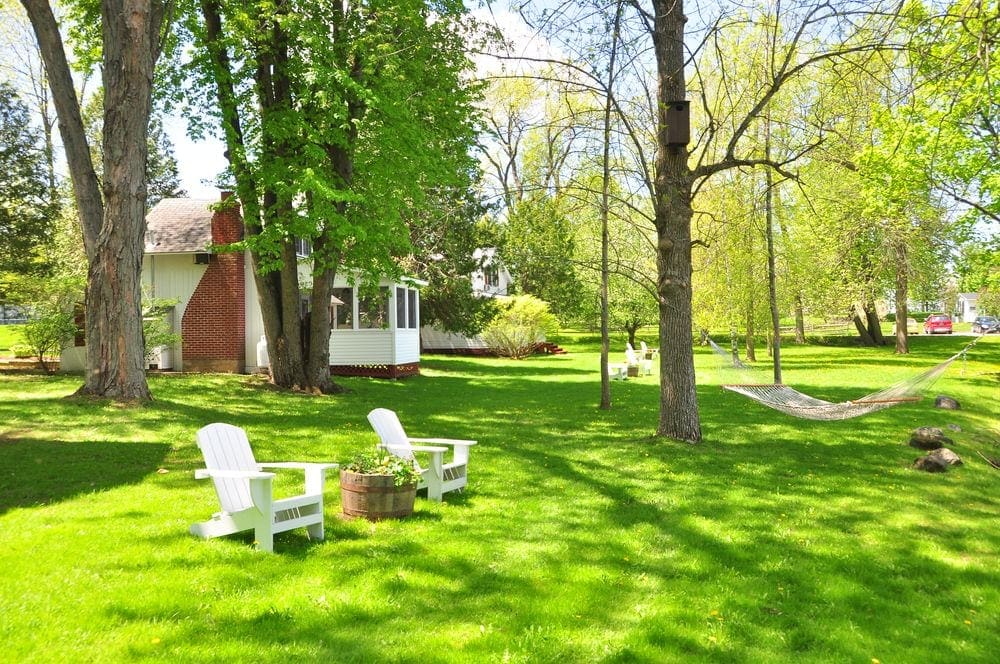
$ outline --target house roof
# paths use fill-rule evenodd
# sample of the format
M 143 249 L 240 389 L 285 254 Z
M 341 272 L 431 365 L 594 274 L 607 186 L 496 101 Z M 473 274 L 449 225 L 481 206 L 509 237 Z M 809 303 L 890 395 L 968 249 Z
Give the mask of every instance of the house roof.
M 147 215 L 147 228 L 145 236 L 145 253 L 199 253 L 206 252 L 212 243 L 212 212 L 209 206 L 218 201 L 204 199 L 166 198 L 157 203 Z

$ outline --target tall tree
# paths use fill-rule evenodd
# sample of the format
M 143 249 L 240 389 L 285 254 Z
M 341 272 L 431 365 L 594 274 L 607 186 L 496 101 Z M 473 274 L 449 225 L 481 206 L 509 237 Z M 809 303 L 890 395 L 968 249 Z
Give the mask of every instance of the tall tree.
M 373 284 L 380 275 L 398 273 L 395 257 L 410 253 L 406 220 L 431 207 L 443 190 L 469 187 L 469 149 L 473 139 L 471 104 L 476 92 L 464 76 L 468 68 L 461 25 L 466 13 L 460 2 L 361 2 L 284 0 L 246 3 L 223 0 L 201 0 L 197 18 L 188 25 L 199 47 L 192 65 L 200 77 L 200 91 L 211 90 L 218 110 L 206 109 L 208 117 L 220 119 L 231 171 L 246 225 L 245 245 L 250 251 L 270 354 L 272 380 L 278 385 L 325 392 L 336 389 L 329 375 L 330 297 L 334 276 L 339 273 L 362 284 Z M 296 242 L 300 238 L 311 242 L 308 318 L 303 315 Z
M 46 247 L 51 241 L 53 220 L 58 208 L 57 201 L 53 200 L 48 174 L 48 162 L 42 132 L 32 124 L 28 107 L 19 97 L 13 87 L 5 82 L 0 82 L 0 177 L 4 183 L 0 191 L 0 292 L 3 292 L 3 273 L 43 273 L 47 267 Z
M 100 187 L 94 169 L 65 48 L 49 1 L 22 0 L 38 41 L 57 113 L 81 224 L 88 265 L 86 304 L 87 370 L 81 394 L 125 400 L 150 400 L 143 359 L 140 276 L 145 225 L 147 133 L 155 65 L 161 50 L 170 0 L 102 0 L 102 73 L 104 92 L 104 182 Z

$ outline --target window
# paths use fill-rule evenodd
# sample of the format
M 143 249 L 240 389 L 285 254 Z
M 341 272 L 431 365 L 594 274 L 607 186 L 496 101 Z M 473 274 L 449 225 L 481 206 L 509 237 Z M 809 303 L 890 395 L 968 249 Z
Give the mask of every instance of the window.
M 396 328 L 401 329 L 407 327 L 407 319 L 406 315 L 407 303 L 407 289 L 398 287 L 395 289 L 396 297 Z
M 334 305 L 331 317 L 334 329 L 353 329 L 353 312 L 354 292 L 353 288 L 333 288 L 331 294 L 340 300 L 345 304 L 339 305 Z
M 385 287 L 380 287 L 376 296 L 363 296 L 359 294 L 358 303 L 358 329 L 383 329 L 388 328 L 388 311 L 389 289 Z
M 312 253 L 311 242 L 307 239 L 295 237 L 294 240 L 296 255 L 302 258 L 309 257 Z
M 408 320 L 408 327 L 412 329 L 416 329 L 418 325 L 417 292 L 414 288 L 407 291 L 408 299 L 408 311 L 409 315 Z
M 500 285 L 499 282 L 499 272 L 497 267 L 492 265 L 488 265 L 483 268 L 485 290 L 486 289 L 498 289 Z

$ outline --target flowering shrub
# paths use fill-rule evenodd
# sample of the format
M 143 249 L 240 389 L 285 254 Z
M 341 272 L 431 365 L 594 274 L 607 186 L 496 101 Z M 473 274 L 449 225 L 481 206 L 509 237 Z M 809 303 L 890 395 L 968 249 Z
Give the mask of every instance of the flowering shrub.
M 546 334 L 555 332 L 558 328 L 558 321 L 550 311 L 547 303 L 530 295 L 520 295 L 504 300 L 498 300 L 497 304 L 499 311 L 495 318 L 483 329 L 482 338 L 492 351 L 502 356 L 521 359 L 531 354 L 539 343 L 545 340 Z

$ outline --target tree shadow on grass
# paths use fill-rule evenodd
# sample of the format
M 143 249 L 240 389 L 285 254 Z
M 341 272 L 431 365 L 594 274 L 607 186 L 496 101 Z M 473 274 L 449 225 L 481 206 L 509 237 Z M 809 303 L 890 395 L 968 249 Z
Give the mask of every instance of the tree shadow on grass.
M 170 449 L 170 445 L 116 441 L 88 442 L 44 441 L 0 435 L 0 466 L 3 479 L 0 483 L 0 515 L 16 507 L 31 507 L 69 499 L 82 494 L 95 492 L 129 484 L 137 484 L 160 467 Z

